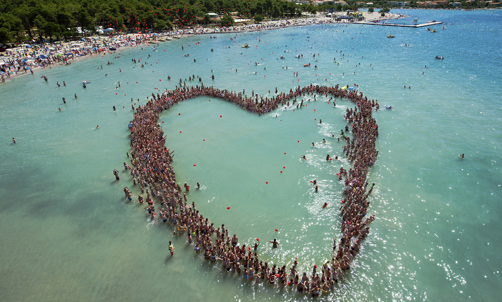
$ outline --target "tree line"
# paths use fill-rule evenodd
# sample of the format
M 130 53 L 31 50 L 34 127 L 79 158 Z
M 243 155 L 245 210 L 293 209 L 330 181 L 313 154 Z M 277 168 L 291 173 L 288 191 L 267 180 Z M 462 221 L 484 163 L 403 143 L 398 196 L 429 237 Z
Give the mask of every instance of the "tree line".
M 199 24 L 208 24 L 215 21 L 206 14 L 212 12 L 221 16 L 222 25 L 232 25 L 233 19 L 228 17 L 233 12 L 244 18 L 256 18 L 257 22 L 265 18 L 276 18 L 301 16 L 302 12 L 309 12 L 314 13 L 320 9 L 326 9 L 326 5 L 317 7 L 311 3 L 300 5 L 282 0 L 1 0 L 0 5 L 0 43 L 9 43 L 36 40 L 40 42 L 46 40 L 56 40 L 74 38 L 83 32 L 94 33 L 97 25 L 106 28 L 112 28 L 117 32 L 143 32 L 152 30 L 159 31 Z

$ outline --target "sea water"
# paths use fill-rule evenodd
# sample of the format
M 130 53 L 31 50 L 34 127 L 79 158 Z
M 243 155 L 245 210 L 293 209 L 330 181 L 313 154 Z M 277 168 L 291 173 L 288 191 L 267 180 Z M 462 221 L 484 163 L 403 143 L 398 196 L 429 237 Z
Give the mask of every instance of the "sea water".
M 127 123 L 133 118 L 132 106 L 143 105 L 152 94 L 175 88 L 181 77 L 189 86 L 201 83 L 187 80 L 191 75 L 200 76 L 205 85 L 268 96 L 303 85 L 359 85 L 358 89 L 370 98 L 378 100 L 382 109 L 374 114 L 379 125 L 378 160 L 370 171 L 368 182 L 377 184 L 371 195 L 368 213 L 377 215 L 370 232 L 345 279 L 319 299 L 329 301 L 395 301 L 418 300 L 443 301 L 496 301 L 501 284 L 500 223 L 502 184 L 501 160 L 502 71 L 501 11 L 441 11 L 405 10 L 396 12 L 411 16 L 398 22 L 445 20 L 444 27 L 436 25 L 437 34 L 421 29 L 329 24 L 251 33 L 191 37 L 150 46 L 132 48 L 17 78 L 0 86 L 0 155 L 0 228 L 0 289 L 3 301 L 247 301 L 251 300 L 292 301 L 308 299 L 294 291 L 252 283 L 203 260 L 186 241 L 186 236 L 174 237 L 171 226 L 149 221 L 143 206 L 136 202 L 139 191 L 123 167 L 129 147 Z M 336 138 L 345 125 L 343 112 L 353 104 L 320 96 L 305 96 L 306 107 L 286 106 L 258 117 L 220 99 L 201 97 L 184 102 L 163 113 L 159 120 L 167 137 L 166 147 L 174 152 L 174 166 L 178 181 L 193 186 L 187 198 L 216 225 L 224 224 L 246 246 L 260 240 L 259 254 L 264 261 L 290 265 L 297 257 L 300 271 L 307 271 L 331 257 L 333 238 L 340 239 L 339 207 L 344 186 L 335 178 L 340 167 L 350 167 Z M 126 200 L 122 191 L 126 185 L 134 191 L 134 203 Z M 176 249 L 172 259 L 168 251 L 168 240 L 172 240 Z M 267 241 L 276 238 L 281 245 L 273 251 Z M 120 181 L 114 181 L 113 169 L 120 170 Z M 315 193 L 311 183 L 316 178 L 320 191 Z M 340 160 L 326 161 L 326 155 L 340 156 Z M 67 86 L 58 88 L 55 81 L 66 81 Z M 85 90 L 81 84 L 83 80 L 91 81 Z M 201 182 L 201 190 L 194 190 L 196 182 Z M 246 42 L 252 47 L 246 49 L 239 47 Z M 48 76 L 48 84 L 40 76 Z

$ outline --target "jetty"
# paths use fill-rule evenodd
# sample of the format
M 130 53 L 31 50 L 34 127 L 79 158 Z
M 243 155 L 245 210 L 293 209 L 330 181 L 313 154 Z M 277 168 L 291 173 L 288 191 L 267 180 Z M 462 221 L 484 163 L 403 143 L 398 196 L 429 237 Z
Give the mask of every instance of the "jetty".
M 372 25 L 383 26 L 399 27 L 418 28 L 425 27 L 442 24 L 445 22 L 443 21 L 432 21 L 419 24 L 398 24 L 392 23 L 378 22 L 360 21 L 352 22 L 352 24 Z

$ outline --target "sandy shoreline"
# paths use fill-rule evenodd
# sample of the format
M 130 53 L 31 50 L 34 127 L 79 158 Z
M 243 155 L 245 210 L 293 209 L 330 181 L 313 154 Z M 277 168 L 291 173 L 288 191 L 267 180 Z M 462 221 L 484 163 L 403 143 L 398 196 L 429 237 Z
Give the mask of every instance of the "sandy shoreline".
M 279 29 L 289 27 L 304 26 L 320 24 L 352 24 L 347 20 L 335 21 L 330 17 L 316 15 L 303 18 L 266 21 L 259 24 L 239 25 L 226 28 L 214 28 L 198 27 L 180 30 L 175 30 L 164 33 L 138 34 L 128 34 L 108 37 L 104 36 L 93 36 L 77 41 L 37 45 L 30 45 L 24 44 L 20 47 L 8 49 L 0 59 L 0 68 L 1 82 L 5 82 L 11 79 L 30 74 L 59 65 L 67 65 L 88 58 L 92 58 L 98 55 L 102 56 L 133 47 L 151 44 L 156 44 L 174 39 L 196 35 L 231 33 L 245 33 Z M 392 20 L 405 17 L 399 14 L 388 13 L 383 17 L 377 12 L 361 12 L 366 21 Z

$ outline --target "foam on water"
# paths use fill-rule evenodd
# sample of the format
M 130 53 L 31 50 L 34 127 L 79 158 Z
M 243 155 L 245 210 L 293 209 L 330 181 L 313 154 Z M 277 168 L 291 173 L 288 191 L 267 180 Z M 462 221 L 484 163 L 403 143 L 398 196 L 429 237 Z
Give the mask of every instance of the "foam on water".
M 133 184 L 122 168 L 129 147 L 127 125 L 132 118 L 131 104 L 144 104 L 150 93 L 174 88 L 179 79 L 199 74 L 205 84 L 220 88 L 268 95 L 313 83 L 350 85 L 356 82 L 367 96 L 394 107 L 374 114 L 379 124 L 378 157 L 368 180 L 376 183 L 368 213 L 377 216 L 347 278 L 320 300 L 379 301 L 400 300 L 497 301 L 500 282 L 500 223 L 502 186 L 501 157 L 502 140 L 501 41 L 498 36 L 502 29 L 501 11 L 399 11 L 412 16 L 406 21 L 445 20 L 446 29 L 433 34 L 423 29 L 328 25 L 284 29 L 262 33 L 217 36 L 217 40 L 202 36 L 162 43 L 155 52 L 151 47 L 122 50 L 121 55 L 98 57 L 19 78 L 0 86 L 0 134 L 4 143 L 0 143 L 0 209 L 2 234 L 0 248 L 0 287 L 4 301 L 35 300 L 110 301 L 166 300 L 246 301 L 250 300 L 285 301 L 303 300 L 304 296 L 285 290 L 246 282 L 199 258 L 183 237 L 172 239 L 172 228 L 147 221 L 143 206 L 124 200 L 122 189 Z M 342 143 L 331 137 L 344 128 L 343 114 L 352 104 L 338 99 L 336 107 L 320 96 L 304 98 L 308 107 L 298 110 L 294 105 L 257 117 L 221 100 L 202 97 L 184 102 L 161 115 L 168 148 L 175 151 L 174 164 L 179 183 L 202 183 L 202 190 L 192 190 L 188 197 L 216 226 L 224 222 L 242 243 L 251 244 L 259 237 L 261 258 L 276 263 L 290 263 L 298 256 L 302 271 L 330 256 L 333 236 L 339 238 L 340 220 L 338 207 L 343 187 L 336 179 L 338 168 L 350 166 L 345 157 L 326 163 L 326 154 L 341 156 Z M 282 244 L 274 251 L 264 241 L 277 238 Z M 168 256 L 167 241 L 174 240 L 176 257 Z M 121 180 L 115 183 L 112 173 L 114 168 L 121 169 Z M 315 194 L 310 180 L 317 180 L 321 191 Z M 57 88 L 55 82 L 66 80 L 68 87 Z M 93 81 L 83 90 L 81 80 Z M 38 77 L 43 74 L 50 78 L 47 84 Z M 329 209 L 321 210 L 322 203 L 329 202 Z M 433 60 L 436 55 L 445 56 L 443 61 Z M 135 66 L 130 58 L 143 59 Z M 465 153 L 466 159 L 458 160 L 459 153 Z M 12 135 L 19 143 L 10 144 Z M 248 42 L 252 48 L 239 47 Z M 391 32 L 396 39 L 385 38 Z

